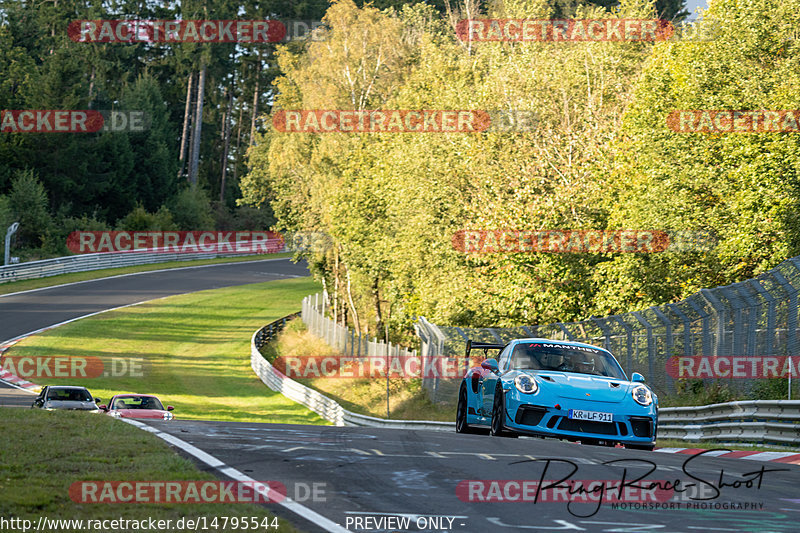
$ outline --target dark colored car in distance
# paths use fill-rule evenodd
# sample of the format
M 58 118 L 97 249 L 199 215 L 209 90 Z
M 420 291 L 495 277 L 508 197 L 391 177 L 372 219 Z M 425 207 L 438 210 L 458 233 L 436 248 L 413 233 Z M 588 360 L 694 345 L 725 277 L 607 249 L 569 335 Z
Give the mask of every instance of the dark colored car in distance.
M 32 408 L 39 408 L 47 410 L 73 410 L 88 411 L 96 413 L 101 412 L 97 405 L 101 402 L 100 398 L 93 398 L 90 392 L 85 387 L 75 386 L 45 386 L 33 402 Z

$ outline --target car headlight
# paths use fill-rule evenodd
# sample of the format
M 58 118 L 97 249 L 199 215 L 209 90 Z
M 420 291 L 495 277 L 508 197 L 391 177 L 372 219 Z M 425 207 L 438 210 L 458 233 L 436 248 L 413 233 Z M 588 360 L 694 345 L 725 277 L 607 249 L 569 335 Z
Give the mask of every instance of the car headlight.
M 163 415 L 163 419 L 166 420 L 171 420 L 175 417 L 174 416 L 171 412 L 164 412 Z
M 521 392 L 527 394 L 532 394 L 537 392 L 539 388 L 537 382 L 530 376 L 523 374 L 517 376 L 514 381 L 516 388 Z
M 646 386 L 640 385 L 633 388 L 632 392 L 632 396 L 635 401 L 640 404 L 644 406 L 650 405 L 653 401 L 652 394 L 650 390 Z

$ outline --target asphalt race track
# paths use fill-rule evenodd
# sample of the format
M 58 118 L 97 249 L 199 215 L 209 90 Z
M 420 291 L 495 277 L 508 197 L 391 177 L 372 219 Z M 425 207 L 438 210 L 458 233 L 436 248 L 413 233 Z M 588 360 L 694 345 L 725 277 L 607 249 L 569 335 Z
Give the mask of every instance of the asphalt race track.
M 21 335 L 75 318 L 112 308 L 167 296 L 209 289 L 248 284 L 308 275 L 306 263 L 293 263 L 287 258 L 200 266 L 139 273 L 112 278 L 107 278 L 7 295 L 0 295 L 0 344 Z M 0 406 L 30 406 L 32 394 L 0 382 Z
M 199 448 L 258 481 L 284 482 L 289 497 L 306 497 L 315 483 L 325 496 L 303 500 L 305 506 L 352 531 L 445 531 L 478 533 L 511 531 L 696 532 L 797 532 L 800 507 L 800 466 L 735 459 L 717 459 L 664 453 L 605 448 L 538 439 L 513 439 L 430 431 L 409 431 L 365 428 L 179 421 L 149 423 Z M 674 498 L 675 509 L 611 509 L 610 504 L 583 503 L 549 502 L 471 502 L 468 491 L 458 495 L 456 489 L 463 480 L 558 480 L 572 472 L 571 480 L 620 480 L 626 467 L 628 483 L 654 467 L 655 471 L 643 479 L 670 481 L 683 479 L 685 492 Z M 412 518 L 407 529 L 354 527 L 356 518 L 371 517 L 370 526 L 374 527 L 377 519 L 390 516 Z M 724 484 L 753 479 L 751 488 L 724 486 L 719 497 L 705 501 L 693 501 L 689 497 L 712 497 L 721 475 Z M 417 528 L 431 518 L 444 520 L 445 528 Z M 712 509 L 730 503 L 752 505 L 755 509 Z M 306 521 L 297 525 L 309 531 L 325 531 Z M 762 469 L 787 469 L 761 473 L 761 488 L 757 488 L 757 473 Z M 291 518 L 276 504 L 272 510 Z M 703 481 L 694 480 L 682 471 L 685 463 L 687 472 Z M 520 494 L 510 490 L 510 498 Z M 602 463 L 623 460 L 612 465 Z
M 800 466 L 779 463 L 603 448 L 529 438 L 509 439 L 441 432 L 341 427 L 178 421 L 147 424 L 191 444 L 255 480 L 283 482 L 290 498 L 350 531 L 372 532 L 415 531 L 498 533 L 507 531 L 702 532 L 800 532 Z M 180 293 L 306 275 L 306 267 L 285 260 L 230 264 L 133 275 L 0 297 L 0 339 L 5 340 L 73 318 L 114 307 Z M 522 484 L 490 484 L 490 480 L 509 480 L 547 483 L 565 479 L 584 487 L 592 480 L 618 485 L 623 478 L 629 484 L 638 478 L 668 486 L 681 479 L 680 492 L 666 492 L 673 508 L 655 508 L 653 495 L 632 489 L 628 498 L 628 508 L 613 509 L 609 502 L 599 506 L 584 494 L 562 492 L 535 502 L 536 485 L 528 484 L 527 501 L 474 501 L 483 498 L 523 498 Z M 29 406 L 33 395 L 0 384 L 0 405 Z M 330 530 L 272 503 L 269 508 L 310 532 Z M 221 471 L 200 463 L 201 467 L 225 478 Z M 308 490 L 317 487 L 316 498 Z

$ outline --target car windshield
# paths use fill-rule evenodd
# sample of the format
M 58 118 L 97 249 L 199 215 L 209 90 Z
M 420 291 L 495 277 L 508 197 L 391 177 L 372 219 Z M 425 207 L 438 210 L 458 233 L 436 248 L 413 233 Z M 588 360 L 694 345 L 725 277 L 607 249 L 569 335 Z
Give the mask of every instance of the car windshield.
M 517 369 L 544 370 L 587 374 L 626 379 L 622 369 L 610 353 L 602 349 L 568 345 L 567 344 L 536 342 L 522 342 L 515 347 L 511 360 L 510 369 Z
M 157 398 L 144 396 L 128 396 L 115 399 L 111 409 L 148 409 L 163 410 L 163 406 Z
M 47 400 L 62 401 L 72 401 L 91 402 L 92 398 L 87 389 L 74 389 L 50 388 L 47 395 Z

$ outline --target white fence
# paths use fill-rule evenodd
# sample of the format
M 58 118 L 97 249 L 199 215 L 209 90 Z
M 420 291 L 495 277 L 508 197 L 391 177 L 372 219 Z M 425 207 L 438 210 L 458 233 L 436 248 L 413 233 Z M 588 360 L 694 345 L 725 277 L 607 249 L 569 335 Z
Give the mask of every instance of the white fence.
M 53 276 L 63 274 L 113 268 L 177 261 L 182 261 L 234 257 L 249 255 L 259 255 L 255 253 L 211 252 L 191 253 L 134 252 L 112 252 L 76 255 L 35 261 L 12 265 L 0 266 L 0 283 Z M 264 244 L 273 245 L 271 241 L 266 240 Z M 285 248 L 280 251 L 291 251 Z
M 369 340 L 369 336 L 364 336 L 339 324 L 325 316 L 325 309 L 326 295 L 317 293 L 303 299 L 301 317 L 311 333 L 325 340 L 328 344 L 341 352 L 352 357 L 382 357 L 386 356 L 400 358 L 417 357 L 417 350 L 411 351 L 398 345 L 387 344 L 377 339 Z

